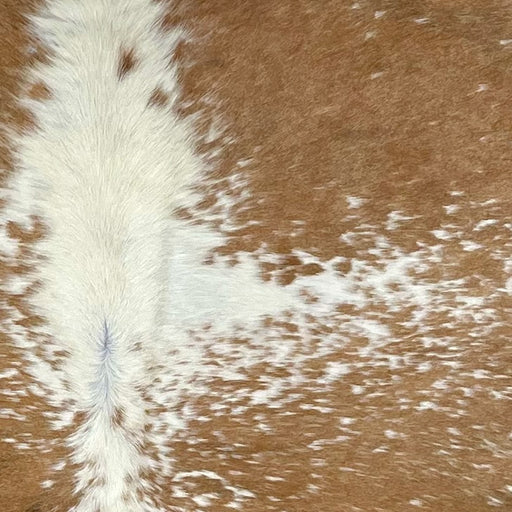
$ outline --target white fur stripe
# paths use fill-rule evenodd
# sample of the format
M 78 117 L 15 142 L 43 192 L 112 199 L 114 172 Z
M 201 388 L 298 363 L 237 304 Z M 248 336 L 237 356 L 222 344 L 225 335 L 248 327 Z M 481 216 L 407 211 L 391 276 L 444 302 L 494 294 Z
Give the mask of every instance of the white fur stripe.
M 69 354 L 62 368 L 65 380 L 70 384 L 72 401 L 86 419 L 70 440 L 78 470 L 76 490 L 81 492 L 76 512 L 129 512 L 158 510 L 148 497 L 149 487 L 140 474 L 152 464 L 140 448 L 147 416 L 142 390 L 151 383 L 150 369 L 160 349 L 160 326 L 165 305 L 167 281 L 167 233 L 169 216 L 179 196 L 202 168 L 194 153 L 188 124 L 174 116 L 172 107 L 178 95 L 176 70 L 170 63 L 172 51 L 183 34 L 178 30 L 165 33 L 157 27 L 165 11 L 161 3 L 144 0 L 50 0 L 33 20 L 34 32 L 49 49 L 50 61 L 29 71 L 29 81 L 43 82 L 52 96 L 44 101 L 23 99 L 34 115 L 38 129 L 18 138 L 18 170 L 12 186 L 33 202 L 34 212 L 42 217 L 49 234 L 37 248 L 46 260 L 37 266 L 42 286 L 33 302 L 37 310 L 46 320 L 52 340 Z M 153 91 L 160 90 L 169 100 L 167 105 L 151 105 Z M 120 73 L 123 53 L 130 53 L 132 68 Z M 123 418 L 122 428 L 112 418 L 121 410 Z

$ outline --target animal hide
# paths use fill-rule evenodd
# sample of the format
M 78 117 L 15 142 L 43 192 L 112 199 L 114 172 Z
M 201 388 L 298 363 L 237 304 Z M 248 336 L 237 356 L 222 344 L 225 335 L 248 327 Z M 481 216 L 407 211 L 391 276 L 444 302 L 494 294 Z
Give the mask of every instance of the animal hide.
M 512 286 L 509 115 L 512 65 L 511 6 L 506 0 L 360 0 L 213 0 L 0 0 L 0 103 L 2 195 L 0 222 L 1 301 L 0 388 L 0 510 L 4 512 L 168 512 L 172 511 L 471 512 L 512 509 L 512 381 L 509 318 Z

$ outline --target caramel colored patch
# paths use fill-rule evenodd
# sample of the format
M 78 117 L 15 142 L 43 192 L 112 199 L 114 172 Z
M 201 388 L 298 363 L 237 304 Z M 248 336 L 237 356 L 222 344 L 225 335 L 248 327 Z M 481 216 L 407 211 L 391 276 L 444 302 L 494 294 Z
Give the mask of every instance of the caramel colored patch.
M 196 413 L 203 420 L 189 425 L 186 436 L 172 442 L 177 467 L 191 472 L 200 466 L 255 494 L 240 507 L 255 511 L 304 510 L 340 511 L 446 510 L 474 512 L 510 509 L 510 431 L 505 414 L 511 381 L 505 342 L 510 333 L 505 294 L 486 300 L 506 282 L 508 252 L 512 186 L 510 175 L 511 148 L 508 142 L 511 80 L 510 6 L 506 0 L 407 0 L 250 2 L 182 0 L 174 3 L 165 24 L 184 24 L 197 36 L 178 51 L 179 61 L 189 61 L 183 70 L 184 113 L 226 119 L 233 142 L 219 145 L 215 191 L 202 202 L 205 211 L 215 211 L 216 192 L 229 194 L 222 178 L 242 173 L 252 197 L 230 212 L 229 242 L 207 260 L 236 261 L 237 253 L 263 251 L 273 257 L 259 262 L 263 278 L 283 286 L 330 271 L 346 284 L 362 262 L 372 271 L 357 278 L 366 300 L 350 302 L 351 288 L 340 288 L 340 305 L 325 324 L 313 315 L 305 318 L 311 340 L 270 318 L 263 326 L 284 347 L 297 334 L 312 353 L 334 334 L 339 340 L 339 351 L 304 364 L 305 382 L 287 390 L 268 407 L 255 405 L 249 397 L 277 379 L 267 364 L 248 369 L 243 382 L 210 381 L 211 396 L 198 401 Z M 386 260 L 412 256 L 425 244 L 442 247 L 442 263 L 431 262 L 427 273 L 412 271 L 415 285 L 426 279 L 439 303 L 426 317 L 411 323 L 417 305 L 398 299 L 411 291 L 398 282 L 379 282 Z M 187 483 L 198 492 L 217 493 L 211 510 L 227 507 L 233 496 L 214 479 L 193 477 Z M 388 343 L 376 362 L 366 335 L 346 333 L 346 326 L 365 324 L 386 326 L 374 343 Z M 392 309 L 381 303 L 379 285 L 388 286 L 397 305 Z M 300 250 L 316 257 L 310 262 L 287 256 Z M 323 303 L 306 288 L 301 293 L 306 303 Z M 454 292 L 435 289 L 444 280 L 453 280 Z M 187 497 L 175 501 L 186 509 L 196 507 Z M 218 406 L 222 395 L 237 403 L 235 408 L 227 399 L 221 413 Z M 210 354 L 212 364 L 224 365 L 228 360 Z M 324 377 L 331 366 L 341 371 L 330 380 Z M 457 304 L 457 293 L 467 294 L 463 307 Z M 481 206 L 490 199 L 498 200 L 500 207 Z M 399 211 L 410 219 L 392 221 Z M 496 318 L 493 324 L 486 316 L 486 306 Z M 244 344 L 243 331 L 233 347 Z M 216 101 L 207 101 L 213 90 Z M 208 122 L 199 126 L 207 133 Z
M 121 81 L 130 71 L 132 71 L 136 65 L 137 61 L 135 55 L 134 49 L 128 49 L 130 50 L 123 49 L 120 56 L 118 68 L 118 77 Z
M 74 422 L 76 426 L 80 426 L 84 424 L 87 420 L 88 419 L 88 415 L 87 411 L 79 411 L 75 413 L 74 418 Z

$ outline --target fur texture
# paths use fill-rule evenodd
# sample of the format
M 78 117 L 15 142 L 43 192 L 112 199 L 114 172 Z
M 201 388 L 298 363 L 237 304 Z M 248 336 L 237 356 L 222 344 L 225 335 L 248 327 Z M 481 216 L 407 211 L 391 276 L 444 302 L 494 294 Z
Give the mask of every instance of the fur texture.
M 35 34 L 49 50 L 50 59 L 29 72 L 29 81 L 46 87 L 50 97 L 44 101 L 25 99 L 24 104 L 34 113 L 37 129 L 18 138 L 18 172 L 13 187 L 31 191 L 35 214 L 41 216 L 49 232 L 38 248 L 45 261 L 38 265 L 41 287 L 33 302 L 37 310 L 47 321 L 50 336 L 67 354 L 62 370 L 69 384 L 77 410 L 84 413 L 84 420 L 70 441 L 74 451 L 74 461 L 79 467 L 76 489 L 81 497 L 75 512 L 131 512 L 156 509 L 144 495 L 145 482 L 141 474 L 152 466 L 140 448 L 147 418 L 143 390 L 150 382 L 152 365 L 161 346 L 159 330 L 165 303 L 168 276 L 166 258 L 172 248 L 166 244 L 169 217 L 179 195 L 194 178 L 202 166 L 193 151 L 189 126 L 172 112 L 178 94 L 176 69 L 170 64 L 173 50 L 183 34 L 178 30 L 163 33 L 158 25 L 164 14 L 162 5 L 146 0 L 50 0 L 33 22 Z M 120 415 L 124 418 L 120 427 L 114 419 Z

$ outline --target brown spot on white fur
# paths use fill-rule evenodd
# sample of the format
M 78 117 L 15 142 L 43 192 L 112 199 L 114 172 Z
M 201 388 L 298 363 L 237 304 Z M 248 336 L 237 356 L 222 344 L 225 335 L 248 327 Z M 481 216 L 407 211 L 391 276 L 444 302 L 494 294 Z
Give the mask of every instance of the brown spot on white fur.
M 155 88 L 157 89 L 154 89 L 149 99 L 149 105 L 155 106 L 158 107 L 164 107 L 168 104 L 169 98 L 168 94 L 160 88 Z
M 113 425 L 118 426 L 116 427 L 122 428 L 125 420 L 125 413 L 122 408 L 116 408 L 113 413 L 111 417 L 111 418 Z
M 117 74 L 120 80 L 124 78 L 129 72 L 133 70 L 136 65 L 137 61 L 135 55 L 134 49 L 128 49 L 130 50 L 123 49 L 120 56 Z

